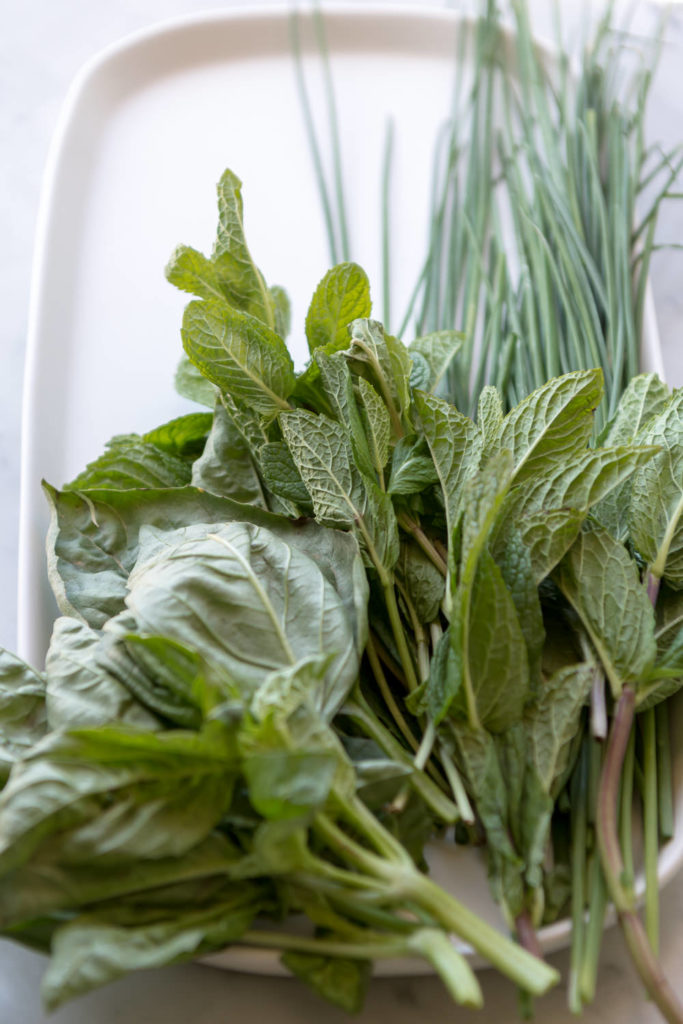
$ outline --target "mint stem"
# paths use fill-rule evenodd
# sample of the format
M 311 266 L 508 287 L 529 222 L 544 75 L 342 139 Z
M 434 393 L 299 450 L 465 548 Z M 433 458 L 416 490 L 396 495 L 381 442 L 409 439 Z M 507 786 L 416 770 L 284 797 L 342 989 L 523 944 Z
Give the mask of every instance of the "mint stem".
M 617 703 L 609 738 L 599 793 L 597 830 L 599 850 L 607 887 L 618 914 L 621 926 L 634 964 L 649 995 L 669 1024 L 683 1024 L 683 1007 L 667 980 L 652 950 L 642 923 L 637 913 L 632 895 L 624 890 L 622 879 L 624 871 L 617 830 L 617 809 L 619 793 L 619 781 L 635 714 L 635 691 L 626 684 Z

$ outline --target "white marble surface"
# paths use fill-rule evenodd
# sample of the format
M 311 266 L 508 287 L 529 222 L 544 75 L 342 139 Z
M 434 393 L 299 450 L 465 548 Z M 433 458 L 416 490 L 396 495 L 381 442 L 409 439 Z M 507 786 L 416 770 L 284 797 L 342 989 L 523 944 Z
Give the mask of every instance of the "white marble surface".
M 41 180 L 49 141 L 67 86 L 83 62 L 97 50 L 134 30 L 167 18 L 199 9 L 191 0 L 25 0 L 10 0 L 4 5 L 0 52 L 0 222 L 2 229 L 0 288 L 1 329 L 0 340 L 0 644 L 12 648 L 15 642 L 15 607 L 21 389 L 33 239 Z M 195 964 L 130 977 L 65 1008 L 50 1018 L 55 1024 L 111 1024 L 124 1020 L 133 1024 L 212 1024 L 249 1015 L 278 1024 L 315 1024 L 348 1019 L 288 980 L 253 978 Z M 483 977 L 487 1009 L 476 1018 L 469 1011 L 455 1010 L 438 982 L 432 979 L 378 980 L 372 983 L 360 1024 L 412 1024 L 455 1016 L 489 1022 L 516 1019 L 516 996 L 512 987 L 489 971 Z M 628 964 L 617 929 L 606 935 L 597 1001 L 585 1014 L 585 1021 L 627 1024 L 644 1024 L 659 1018 L 644 998 Z M 649 136 L 670 145 L 683 138 L 683 13 L 674 9 L 651 106 Z M 38 1024 L 45 1019 L 40 1005 L 39 985 L 44 959 L 6 943 L 0 943 L 0 1019 L 15 1024 Z M 683 323 L 683 254 L 659 253 L 655 260 L 652 276 L 667 373 L 671 384 L 683 385 L 683 347 L 678 343 Z M 683 874 L 666 889 L 662 903 L 662 960 L 683 998 L 683 972 L 679 971 L 683 945 Z M 560 989 L 538 1003 L 536 1020 L 562 1022 L 571 1020 Z M 671 205 L 661 220 L 660 241 L 683 240 L 683 204 Z M 549 30 L 545 0 L 533 4 L 541 35 Z M 637 17 L 643 27 L 651 23 L 654 4 L 642 4 Z M 564 0 L 567 21 L 578 21 L 580 3 Z M 565 953 L 552 958 L 566 977 L 568 961 Z

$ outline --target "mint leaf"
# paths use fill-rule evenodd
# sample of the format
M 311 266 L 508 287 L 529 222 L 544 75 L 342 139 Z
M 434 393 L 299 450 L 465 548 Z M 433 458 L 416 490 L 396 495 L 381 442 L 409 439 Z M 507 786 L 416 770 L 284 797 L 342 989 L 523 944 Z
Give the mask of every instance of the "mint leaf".
M 392 455 L 390 478 L 387 490 L 391 495 L 406 495 L 420 493 L 439 481 L 436 467 L 423 437 L 416 435 L 400 439 L 395 446 Z
M 210 409 L 214 408 L 218 394 L 216 387 L 202 375 L 198 368 L 183 353 L 177 367 L 174 380 L 175 388 L 179 395 Z
M 74 480 L 67 484 L 64 489 L 77 490 L 99 487 L 122 489 L 179 487 L 189 483 L 192 470 L 187 461 L 167 452 L 137 435 L 126 435 L 112 438 L 107 444 L 105 452 L 85 468 Z
M 632 480 L 631 503 L 629 519 L 631 538 L 639 553 L 648 564 L 653 575 L 664 578 L 670 585 L 678 589 L 683 587 L 683 389 L 675 392 L 664 410 L 657 415 L 640 437 L 643 443 L 658 445 L 662 450 L 635 474 Z
M 363 378 L 358 378 L 358 385 L 360 404 L 360 413 L 374 471 L 383 479 L 383 472 L 389 456 L 391 435 L 391 425 L 389 415 L 384 403 L 373 386 Z
M 449 330 L 441 330 L 417 338 L 410 343 L 408 350 L 412 360 L 417 355 L 423 358 L 427 366 L 429 375 L 427 383 L 422 385 L 420 389 L 434 393 L 438 391 L 455 358 L 462 347 L 465 336 L 460 332 Z
M 191 481 L 194 486 L 220 496 L 263 508 L 266 504 L 261 483 L 250 448 L 221 400 L 216 403 L 212 427 L 202 455 L 193 465 Z M 257 439 L 263 444 L 263 434 Z
M 575 609 L 595 648 L 616 698 L 625 683 L 637 684 L 640 678 L 653 664 L 656 655 L 654 612 L 645 587 L 640 581 L 637 566 L 623 545 L 602 528 L 580 535 L 555 572 L 553 577 L 567 599 Z
M 519 483 L 534 478 L 540 478 L 544 472 L 549 458 L 556 464 L 573 457 L 586 447 L 593 429 L 592 413 L 597 406 L 603 393 L 603 377 L 600 369 L 568 373 L 552 380 L 535 391 L 508 413 L 503 422 L 500 437 L 500 447 L 511 451 L 515 467 L 515 482 Z
M 669 389 L 654 372 L 633 377 L 621 396 L 616 413 L 606 426 L 599 439 L 599 445 L 612 446 L 624 445 L 633 441 L 646 426 L 650 420 L 663 411 L 669 400 Z
M 582 711 L 587 702 L 595 671 L 591 665 L 582 663 L 560 669 L 544 682 L 535 704 L 525 712 L 524 723 L 532 762 L 545 792 L 555 796 L 553 785 L 565 773 L 574 738 L 579 730 Z
M 215 302 L 195 301 L 186 306 L 181 333 L 185 350 L 190 359 L 203 375 L 221 390 L 266 416 L 276 414 L 279 410 L 288 408 L 287 399 L 293 388 L 295 381 L 292 361 L 282 339 L 257 319 Z
M 346 348 L 349 342 L 348 326 L 353 321 L 370 315 L 371 308 L 370 289 L 367 275 L 356 263 L 341 263 L 328 271 L 316 288 L 306 318 L 306 335 L 311 353 L 323 345 L 329 354 Z
M 428 395 L 415 391 L 414 402 L 442 489 L 445 504 L 448 536 L 451 536 L 461 509 L 465 482 L 478 465 L 480 452 L 478 431 L 472 421 L 460 413 L 449 403 L 433 395 Z
M 496 387 L 487 384 L 481 391 L 478 402 L 477 415 L 477 423 L 482 439 L 482 460 L 486 460 L 499 449 L 503 421 L 504 417 L 502 399 L 500 393 Z

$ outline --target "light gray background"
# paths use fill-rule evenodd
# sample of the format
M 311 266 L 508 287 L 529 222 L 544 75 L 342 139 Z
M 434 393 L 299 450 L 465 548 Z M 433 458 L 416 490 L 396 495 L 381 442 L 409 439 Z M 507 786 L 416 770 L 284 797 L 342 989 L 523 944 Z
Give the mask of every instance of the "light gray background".
M 135 30 L 173 16 L 202 9 L 188 0 L 28 0 L 11 0 L 3 9 L 3 31 L 0 37 L 0 308 L 3 317 L 0 332 L 0 646 L 14 647 L 21 391 L 33 244 L 41 181 L 50 139 L 68 85 L 84 61 L 101 48 Z M 273 1024 L 314 1024 L 349 1020 L 289 980 L 256 978 L 190 965 L 130 977 L 71 1005 L 49 1018 L 55 1024 L 157 1024 L 217 1024 L 226 1020 L 268 1020 Z M 512 987 L 489 971 L 483 976 L 486 1010 L 480 1014 L 454 1009 L 436 979 L 374 981 L 360 1024 L 414 1024 L 454 1017 L 487 1023 L 516 1019 L 516 996 Z M 647 1003 L 627 962 L 620 934 L 614 928 L 605 939 L 598 998 L 584 1016 L 586 1021 L 643 1024 L 660 1018 Z M 674 8 L 649 115 L 649 137 L 671 145 L 683 139 L 683 9 Z M 679 342 L 683 325 L 683 253 L 658 253 L 652 275 L 666 369 L 670 384 L 683 386 L 683 347 Z M 45 1019 L 40 1006 L 39 985 L 44 959 L 6 943 L 0 943 L 0 1019 L 15 1024 L 39 1024 Z M 662 901 L 663 963 L 683 998 L 683 874 L 667 888 Z M 538 1003 L 536 1020 L 562 1024 L 571 1020 L 561 988 Z M 683 204 L 670 204 L 660 222 L 660 241 L 683 241 Z M 549 35 L 547 0 L 533 0 L 539 35 Z M 646 30 L 652 23 L 656 4 L 643 2 L 638 9 L 636 24 Z M 581 3 L 563 0 L 565 22 L 578 24 L 583 16 Z M 568 958 L 562 953 L 552 958 L 566 977 Z M 443 6 L 426 0 L 422 6 Z M 222 7 L 241 5 L 225 1 Z

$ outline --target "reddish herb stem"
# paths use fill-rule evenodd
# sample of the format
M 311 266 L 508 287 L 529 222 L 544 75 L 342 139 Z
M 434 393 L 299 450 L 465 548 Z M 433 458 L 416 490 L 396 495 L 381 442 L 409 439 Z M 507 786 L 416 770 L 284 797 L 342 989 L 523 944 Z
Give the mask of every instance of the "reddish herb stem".
M 624 870 L 617 829 L 617 811 L 619 792 L 619 782 L 635 714 L 635 692 L 628 684 L 623 689 L 616 707 L 609 738 L 598 798 L 597 834 L 601 861 L 609 892 L 618 914 L 621 926 L 634 964 L 649 995 L 669 1024 L 683 1024 L 683 1008 L 665 976 L 651 948 L 643 925 L 637 913 L 632 895 L 622 885 Z

